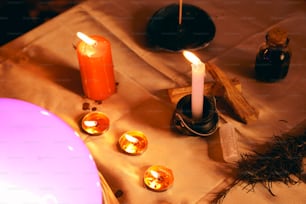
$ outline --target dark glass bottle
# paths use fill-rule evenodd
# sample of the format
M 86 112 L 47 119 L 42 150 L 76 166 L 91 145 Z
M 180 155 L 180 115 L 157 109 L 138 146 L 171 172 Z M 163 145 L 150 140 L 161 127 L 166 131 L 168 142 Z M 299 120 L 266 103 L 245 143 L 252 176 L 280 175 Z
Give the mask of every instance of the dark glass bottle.
M 270 30 L 266 35 L 266 42 L 262 44 L 256 56 L 255 68 L 256 78 L 258 80 L 268 82 L 273 82 L 286 78 L 289 68 L 291 56 L 291 51 L 289 45 L 289 40 L 287 32 L 278 27 Z

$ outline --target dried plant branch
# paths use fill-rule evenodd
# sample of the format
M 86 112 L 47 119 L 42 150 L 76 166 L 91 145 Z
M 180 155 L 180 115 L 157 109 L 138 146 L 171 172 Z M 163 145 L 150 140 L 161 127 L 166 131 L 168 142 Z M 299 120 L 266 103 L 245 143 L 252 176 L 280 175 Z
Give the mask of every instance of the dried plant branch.
M 289 135 L 275 136 L 271 142 L 266 145 L 266 151 L 262 153 L 258 152 L 254 152 L 253 154 L 246 154 L 242 155 L 241 160 L 237 162 L 237 173 L 232 183 L 216 195 L 216 199 L 212 203 L 221 203 L 229 191 L 238 184 L 242 184 L 244 189 L 250 188 L 247 191 L 253 191 L 256 184 L 262 184 L 272 196 L 276 196 L 272 191 L 272 182 L 282 182 L 287 185 L 294 185 L 301 182 L 306 182 L 305 176 L 303 160 L 306 156 L 306 131 L 305 133 L 295 136 Z

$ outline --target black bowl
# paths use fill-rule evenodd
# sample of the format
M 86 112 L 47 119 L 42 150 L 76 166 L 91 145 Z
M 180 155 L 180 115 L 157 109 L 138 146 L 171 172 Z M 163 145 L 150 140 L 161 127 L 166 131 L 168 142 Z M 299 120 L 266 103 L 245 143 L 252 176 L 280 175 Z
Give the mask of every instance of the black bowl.
M 179 4 L 171 4 L 156 11 L 150 19 L 147 25 L 146 34 L 148 46 L 152 48 L 162 49 L 170 51 L 178 51 L 186 49 L 197 49 L 201 48 L 206 47 L 209 43 L 214 38 L 216 30 L 215 25 L 211 18 L 205 11 L 200 8 L 193 5 L 187 4 L 183 4 L 182 9 L 182 20 L 180 25 L 179 22 Z
M 212 96 L 204 96 L 204 102 L 203 107 L 204 111 L 203 115 L 201 119 L 195 120 L 192 118 L 191 105 L 191 95 L 187 95 L 180 99 L 173 114 L 171 121 L 171 129 L 177 132 L 185 135 L 196 136 L 209 136 L 213 134 L 217 130 L 218 126 L 219 117 L 217 112 L 215 98 Z

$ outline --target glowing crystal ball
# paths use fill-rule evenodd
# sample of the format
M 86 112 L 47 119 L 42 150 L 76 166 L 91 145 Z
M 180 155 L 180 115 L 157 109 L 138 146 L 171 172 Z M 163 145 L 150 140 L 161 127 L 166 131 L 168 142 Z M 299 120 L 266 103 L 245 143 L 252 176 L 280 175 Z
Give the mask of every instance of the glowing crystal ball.
M 89 151 L 76 132 L 58 117 L 44 109 L 31 103 L 16 99 L 0 98 L 0 186 L 0 203 L 15 204 L 23 204 L 27 203 L 36 204 L 102 204 L 102 190 L 100 185 L 98 171 Z

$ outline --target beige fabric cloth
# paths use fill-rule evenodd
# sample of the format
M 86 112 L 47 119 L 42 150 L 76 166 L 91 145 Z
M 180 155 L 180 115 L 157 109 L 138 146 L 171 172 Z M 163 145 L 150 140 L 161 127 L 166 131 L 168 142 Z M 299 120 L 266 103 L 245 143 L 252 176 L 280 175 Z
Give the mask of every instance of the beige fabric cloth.
M 25 100 L 41 106 L 56 114 L 78 131 L 94 157 L 98 168 L 113 191 L 122 190 L 124 194 L 117 200 L 124 204 L 158 204 L 163 203 L 180 204 L 209 203 L 208 195 L 220 186 L 230 173 L 227 165 L 223 162 L 218 133 L 208 138 L 193 137 L 178 135 L 170 130 L 169 125 L 174 108 L 167 95 L 168 88 L 190 85 L 191 68 L 189 63 L 178 53 L 160 52 L 148 50 L 144 45 L 144 31 L 147 21 L 156 10 L 173 2 L 168 0 L 144 1 L 94 1 L 88 0 L 2 47 L 0 51 L 0 59 L 1 97 L 11 97 Z M 234 125 L 239 130 L 239 151 L 246 152 L 267 141 L 275 134 L 286 132 L 305 119 L 306 106 L 305 73 L 305 55 L 306 39 L 305 12 L 306 6 L 305 1 L 220 1 L 203 1 L 191 0 L 185 2 L 201 7 L 211 15 L 216 25 L 217 31 L 214 39 L 207 48 L 194 52 L 204 61 L 213 62 L 223 69 L 230 78 L 237 77 L 242 84 L 243 93 L 250 103 L 258 108 L 260 112 L 259 120 L 246 125 L 236 121 L 230 116 L 225 116 L 226 120 Z M 119 84 L 117 93 L 112 96 L 100 105 L 83 97 L 76 55 L 73 45 L 77 42 L 75 35 L 77 31 L 105 36 L 111 42 L 116 75 L 116 80 Z M 285 80 L 275 83 L 259 83 L 254 78 L 253 68 L 256 53 L 268 29 L 276 25 L 283 26 L 288 30 L 293 55 L 289 73 Z M 271 197 L 260 187 L 254 192 L 247 193 L 237 187 L 229 194 L 224 203 L 289 203 L 303 203 L 306 199 L 303 185 L 287 188 L 282 185 L 276 186 L 277 197 Z M 109 131 L 101 136 L 92 137 L 85 134 L 80 130 L 79 121 L 85 111 L 81 109 L 84 102 L 88 102 L 93 107 L 108 114 L 111 124 Z M 145 188 L 142 181 L 144 172 L 147 167 L 156 164 L 164 165 L 172 169 L 175 177 L 174 184 L 169 190 L 159 193 L 153 192 Z M 148 149 L 142 156 L 131 156 L 121 153 L 117 147 L 118 139 L 122 133 L 129 130 L 139 130 L 145 133 L 149 141 Z

